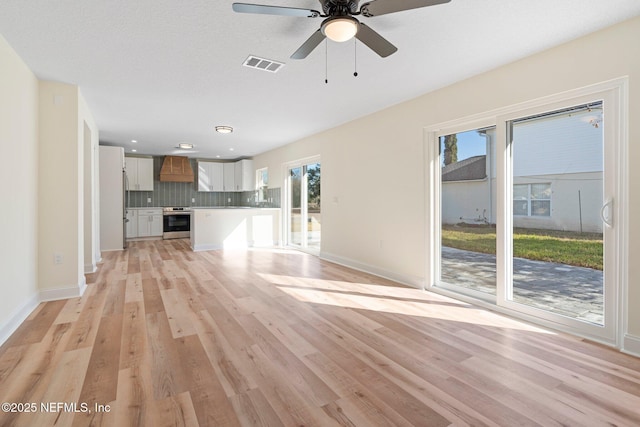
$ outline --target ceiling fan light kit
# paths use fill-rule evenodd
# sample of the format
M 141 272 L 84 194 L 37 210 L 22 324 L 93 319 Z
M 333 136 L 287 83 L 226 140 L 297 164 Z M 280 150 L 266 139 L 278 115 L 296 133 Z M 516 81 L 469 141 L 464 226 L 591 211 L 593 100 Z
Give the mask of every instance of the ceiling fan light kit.
M 359 21 L 351 17 L 345 16 L 341 17 L 329 18 L 322 23 L 321 30 L 324 35 L 331 40 L 337 42 L 344 42 L 350 40 L 358 33 Z
M 396 52 L 397 48 L 374 30 L 354 17 L 359 15 L 368 18 L 403 11 L 447 3 L 452 0 L 375 0 L 366 2 L 359 7 L 359 0 L 319 0 L 323 12 L 311 9 L 296 8 L 281 6 L 272 6 L 243 3 L 233 3 L 232 8 L 235 12 L 241 13 L 262 14 L 296 17 L 316 18 L 321 17 L 326 19 L 321 23 L 321 28 L 317 30 L 291 55 L 291 59 L 304 59 L 324 40 L 328 38 L 334 41 L 343 42 L 355 37 L 381 57 L 386 57 Z

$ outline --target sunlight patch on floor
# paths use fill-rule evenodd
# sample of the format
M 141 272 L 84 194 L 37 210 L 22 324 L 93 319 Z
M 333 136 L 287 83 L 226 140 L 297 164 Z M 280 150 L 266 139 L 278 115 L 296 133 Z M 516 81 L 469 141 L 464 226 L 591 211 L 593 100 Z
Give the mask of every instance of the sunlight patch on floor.
M 487 326 L 550 334 L 554 333 L 541 328 L 494 313 L 481 308 L 446 297 L 416 289 L 354 282 L 258 273 L 264 280 L 275 285 L 281 291 L 303 302 L 364 310 L 371 310 L 388 313 L 468 323 Z

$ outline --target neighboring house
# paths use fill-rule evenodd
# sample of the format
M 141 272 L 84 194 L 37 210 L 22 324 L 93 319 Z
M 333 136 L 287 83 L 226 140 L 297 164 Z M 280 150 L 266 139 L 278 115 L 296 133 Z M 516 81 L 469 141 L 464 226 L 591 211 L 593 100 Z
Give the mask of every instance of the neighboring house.
M 513 167 L 513 226 L 519 227 L 591 232 L 602 232 L 602 222 L 600 214 L 603 203 L 603 163 L 602 130 L 600 112 L 594 109 L 522 121 L 514 124 Z M 486 147 L 491 156 L 479 155 L 442 167 L 442 222 L 446 224 L 465 223 L 496 223 L 495 152 L 495 130 L 482 131 L 486 138 Z

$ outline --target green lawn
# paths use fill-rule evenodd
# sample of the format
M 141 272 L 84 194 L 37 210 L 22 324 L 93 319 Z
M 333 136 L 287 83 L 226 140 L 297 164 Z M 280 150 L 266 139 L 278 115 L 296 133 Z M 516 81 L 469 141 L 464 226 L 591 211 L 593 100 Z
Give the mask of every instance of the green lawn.
M 515 228 L 514 233 L 513 249 L 515 257 L 586 267 L 603 270 L 603 243 L 601 234 L 591 233 L 579 233 L 533 229 L 521 229 Z M 491 227 L 448 225 L 442 228 L 442 245 L 454 248 L 490 254 L 496 254 L 496 236 L 495 229 Z

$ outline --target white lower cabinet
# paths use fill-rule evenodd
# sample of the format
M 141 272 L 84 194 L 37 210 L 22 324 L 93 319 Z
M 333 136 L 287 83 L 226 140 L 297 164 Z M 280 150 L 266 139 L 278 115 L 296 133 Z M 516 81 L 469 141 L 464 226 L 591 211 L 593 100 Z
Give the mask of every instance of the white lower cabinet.
M 140 209 L 137 213 L 138 217 L 137 223 L 138 233 L 137 237 L 153 237 L 162 236 L 163 232 L 163 220 L 162 209 Z
M 138 237 L 138 211 L 135 209 L 128 209 L 127 212 L 126 217 L 128 221 L 126 223 L 126 238 L 133 238 Z

